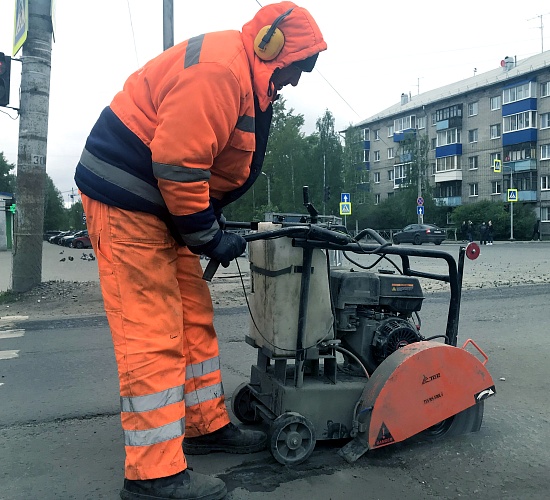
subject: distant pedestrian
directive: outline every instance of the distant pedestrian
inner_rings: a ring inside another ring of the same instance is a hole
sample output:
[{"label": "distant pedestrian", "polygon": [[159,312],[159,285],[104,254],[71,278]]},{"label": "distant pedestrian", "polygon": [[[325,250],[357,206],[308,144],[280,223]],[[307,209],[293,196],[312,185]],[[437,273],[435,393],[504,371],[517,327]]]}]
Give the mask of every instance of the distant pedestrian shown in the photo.
[{"label": "distant pedestrian", "polygon": [[491,220],[488,221],[486,232],[487,230],[487,245],[493,245],[493,238],[494,228]]},{"label": "distant pedestrian", "polygon": [[464,242],[467,240],[468,226],[465,220],[464,220],[461,225],[460,229],[462,242]]},{"label": "distant pedestrian", "polygon": [[540,241],[540,221],[538,218],[534,225],[533,231],[532,240],[536,241]]},{"label": "distant pedestrian", "polygon": [[474,232],[473,222],[470,220],[468,221],[467,232],[467,237],[469,242],[473,242]]},{"label": "distant pedestrian", "polygon": [[487,243],[487,227],[485,222],[483,221],[481,225],[480,226],[480,245],[486,245]]}]

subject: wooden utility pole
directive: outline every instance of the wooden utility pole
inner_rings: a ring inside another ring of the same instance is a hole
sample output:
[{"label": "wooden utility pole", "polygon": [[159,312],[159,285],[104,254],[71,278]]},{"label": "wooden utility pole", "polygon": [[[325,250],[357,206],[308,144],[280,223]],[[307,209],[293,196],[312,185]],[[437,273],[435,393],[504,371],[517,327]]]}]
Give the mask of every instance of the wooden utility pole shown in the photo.
[{"label": "wooden utility pole", "polygon": [[28,34],[22,49],[22,63],[21,92],[19,118],[19,139],[17,165],[16,204],[12,274],[12,291],[17,292],[24,292],[41,283],[44,210],[44,192],[46,173],[47,136],[48,124],[52,37],[51,0],[28,0]]},{"label": "wooden utility pole", "polygon": [[166,50],[174,45],[174,29],[173,6],[173,0],[163,0],[163,50]]}]

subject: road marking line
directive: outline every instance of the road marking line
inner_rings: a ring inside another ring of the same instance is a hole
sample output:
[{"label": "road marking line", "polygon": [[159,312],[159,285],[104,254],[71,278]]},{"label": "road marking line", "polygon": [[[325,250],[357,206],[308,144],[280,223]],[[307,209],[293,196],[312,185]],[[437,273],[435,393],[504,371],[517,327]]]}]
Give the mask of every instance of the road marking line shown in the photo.
[{"label": "road marking line", "polygon": [[5,360],[15,358],[19,357],[18,356],[19,350],[8,350],[4,351],[0,351],[0,360]]},{"label": "road marking line", "polygon": [[25,330],[21,329],[16,329],[18,330],[6,330],[0,331],[0,339],[4,339],[21,337],[25,335],[24,334]]},{"label": "road marking line", "polygon": [[25,320],[29,318],[29,316],[17,316],[13,315],[15,316],[0,316],[0,321],[6,321]]}]

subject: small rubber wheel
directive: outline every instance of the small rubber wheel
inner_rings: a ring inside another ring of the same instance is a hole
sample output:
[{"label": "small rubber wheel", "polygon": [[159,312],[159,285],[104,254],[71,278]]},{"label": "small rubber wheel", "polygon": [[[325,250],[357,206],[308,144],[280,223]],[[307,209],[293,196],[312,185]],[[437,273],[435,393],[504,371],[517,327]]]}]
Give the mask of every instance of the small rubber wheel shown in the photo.
[{"label": "small rubber wheel", "polygon": [[278,462],[284,465],[297,465],[307,460],[313,451],[316,443],[315,431],[313,425],[306,417],[294,412],[288,412],[279,416],[272,422],[269,433],[270,437],[270,449],[273,456]]},{"label": "small rubber wheel", "polygon": [[422,432],[421,435],[431,440],[436,440],[445,437],[450,437],[473,432],[479,431],[483,419],[484,409],[484,400],[472,406],[453,416],[446,419]]},{"label": "small rubber wheel", "polygon": [[261,419],[257,414],[252,405],[253,399],[251,389],[247,383],[243,383],[237,387],[233,394],[231,402],[231,407],[234,414],[242,423],[249,424],[259,423]]}]

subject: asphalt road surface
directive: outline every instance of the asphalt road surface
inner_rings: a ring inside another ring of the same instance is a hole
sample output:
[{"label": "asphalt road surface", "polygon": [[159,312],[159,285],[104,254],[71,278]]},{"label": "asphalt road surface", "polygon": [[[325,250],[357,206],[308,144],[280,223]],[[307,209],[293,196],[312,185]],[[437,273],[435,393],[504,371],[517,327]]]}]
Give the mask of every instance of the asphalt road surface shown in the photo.
[{"label": "asphalt road surface", "polygon": [[[266,451],[250,455],[213,455],[189,457],[190,464],[196,471],[218,475],[227,482],[229,500],[300,499],[340,500],[348,497],[376,499],[433,499],[475,498],[496,499],[547,499],[550,467],[550,393],[548,389],[550,342],[548,336],[548,311],[549,283],[463,291],[459,339],[473,338],[489,356],[488,368],[496,384],[497,395],[485,401],[485,416],[480,432],[433,442],[415,439],[369,452],[351,466],[336,454],[342,443],[318,443],[309,461],[294,467],[283,467]],[[20,499],[116,499],[123,480],[123,447],[118,412],[118,395],[115,364],[108,329],[103,317],[57,321],[11,321],[0,324],[0,350],[18,352],[18,356],[0,360],[0,499]],[[248,328],[248,316],[245,307],[218,310],[216,324],[220,338],[225,390],[229,400],[235,388],[248,378],[257,353],[243,341],[243,334]],[[428,293],[422,310],[424,336],[440,333],[445,325],[447,293]]]}]

